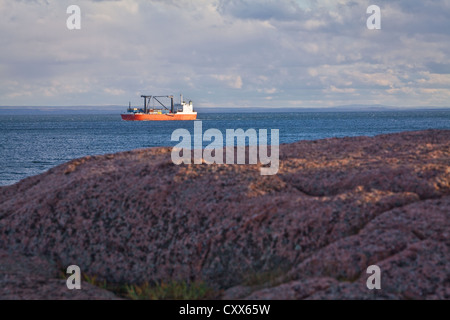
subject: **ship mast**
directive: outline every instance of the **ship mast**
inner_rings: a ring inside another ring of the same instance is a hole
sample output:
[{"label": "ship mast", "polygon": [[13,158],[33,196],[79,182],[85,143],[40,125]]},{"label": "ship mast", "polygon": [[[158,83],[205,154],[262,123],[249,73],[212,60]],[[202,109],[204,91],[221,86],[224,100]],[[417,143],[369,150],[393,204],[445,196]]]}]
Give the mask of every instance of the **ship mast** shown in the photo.
[{"label": "ship mast", "polygon": [[[141,95],[142,98],[144,98],[144,113],[148,113],[147,111],[147,107],[150,103],[150,101],[152,97],[151,95],[149,96],[145,95]],[[148,102],[147,104],[147,100],[148,98]]]}]

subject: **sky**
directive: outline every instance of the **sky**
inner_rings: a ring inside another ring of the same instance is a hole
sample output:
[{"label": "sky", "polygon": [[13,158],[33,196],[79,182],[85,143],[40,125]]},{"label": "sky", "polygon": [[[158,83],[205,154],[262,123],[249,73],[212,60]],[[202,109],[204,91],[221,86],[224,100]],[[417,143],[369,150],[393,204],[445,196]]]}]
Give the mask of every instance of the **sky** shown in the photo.
[{"label": "sky", "polygon": [[[337,0],[115,0],[80,1],[51,0],[0,0],[0,106],[88,106],[142,104],[140,95],[178,95],[182,93],[197,106],[214,108],[245,107],[319,108],[355,104],[366,105],[379,104],[400,107],[450,107],[450,0],[381,0],[359,1]],[[66,23],[70,15],[66,12],[69,5],[79,5],[81,12],[81,30],[68,30]],[[365,24],[370,15],[366,11],[371,4],[381,8],[381,30],[369,30]]]}]

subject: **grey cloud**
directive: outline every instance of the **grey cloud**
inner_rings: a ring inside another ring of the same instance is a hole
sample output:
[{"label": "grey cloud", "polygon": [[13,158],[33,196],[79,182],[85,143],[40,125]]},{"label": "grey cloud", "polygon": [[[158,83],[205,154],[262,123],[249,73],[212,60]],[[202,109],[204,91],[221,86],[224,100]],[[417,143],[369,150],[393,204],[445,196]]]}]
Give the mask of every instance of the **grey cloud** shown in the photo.
[{"label": "grey cloud", "polygon": [[[305,9],[292,0],[276,1],[222,0],[118,1],[79,1],[84,16],[81,30],[72,32],[65,27],[66,4],[54,1],[48,6],[28,6],[7,1],[7,15],[0,23],[3,32],[0,43],[6,50],[0,51],[0,102],[15,105],[32,103],[27,96],[15,97],[26,88],[36,103],[54,105],[59,103],[94,104],[140,103],[139,92],[182,92],[205,105],[233,106],[242,104],[276,106],[294,105],[301,106],[319,106],[325,104],[363,103],[372,100],[387,104],[446,104],[450,97],[450,90],[445,88],[450,82],[450,35],[441,29],[449,23],[443,20],[445,15],[450,16],[448,1],[431,1],[424,4],[418,1],[375,1],[382,9],[382,30],[372,31],[366,29],[366,8],[373,1],[311,1],[310,11]],[[15,17],[18,21],[10,22],[11,17]],[[407,10],[408,2],[413,7]]]},{"label": "grey cloud", "polygon": [[254,1],[248,0],[220,0],[218,6],[218,10],[221,14],[230,15],[237,18],[244,19],[248,19],[267,20],[271,19],[282,20],[292,20],[299,19],[302,15],[302,11],[296,2],[292,0],[283,1],[269,0]]},{"label": "grey cloud", "polygon": [[432,63],[428,63],[427,66],[429,70],[431,73],[442,74],[450,74],[450,63],[440,63],[430,62]]}]

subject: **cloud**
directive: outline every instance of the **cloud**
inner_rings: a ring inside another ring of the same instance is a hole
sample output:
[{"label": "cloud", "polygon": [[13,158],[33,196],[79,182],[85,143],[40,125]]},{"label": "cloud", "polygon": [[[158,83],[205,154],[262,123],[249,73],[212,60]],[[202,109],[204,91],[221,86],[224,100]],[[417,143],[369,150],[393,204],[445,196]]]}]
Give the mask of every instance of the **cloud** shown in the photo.
[{"label": "cloud", "polygon": [[450,74],[450,63],[445,63],[429,62],[427,65],[427,66],[430,71],[430,72],[440,74]]},{"label": "cloud", "polygon": [[356,91],[356,89],[352,88],[336,88],[335,86],[331,85],[329,89],[325,90],[324,91],[324,92],[339,93],[355,93]]},{"label": "cloud", "polygon": [[275,0],[261,0],[257,2],[249,0],[220,0],[218,6],[218,10],[221,14],[230,15],[237,18],[246,19],[250,19],[267,20],[271,19],[282,20],[294,20],[298,18],[302,11],[297,3],[292,0],[283,1]]},{"label": "cloud", "polygon": [[241,89],[243,84],[241,76],[237,75],[238,76],[232,75],[212,75],[213,78],[225,83],[231,88],[237,89]]},{"label": "cloud", "polygon": [[187,94],[199,106],[321,106],[369,103],[373,102],[397,105],[448,105],[450,64],[450,5],[449,1],[383,0],[376,1],[381,8],[382,30],[366,29],[366,9],[372,1],[262,0],[258,1],[242,0],[130,0],[76,1],[81,9],[81,30],[66,29],[67,9],[72,0],[1,1],[0,44],[4,49],[0,51],[0,105],[51,105],[116,104],[141,103],[139,94]]},{"label": "cloud", "polygon": [[126,92],[124,90],[115,88],[105,88],[104,91],[105,92],[112,95],[117,96],[122,95]]}]

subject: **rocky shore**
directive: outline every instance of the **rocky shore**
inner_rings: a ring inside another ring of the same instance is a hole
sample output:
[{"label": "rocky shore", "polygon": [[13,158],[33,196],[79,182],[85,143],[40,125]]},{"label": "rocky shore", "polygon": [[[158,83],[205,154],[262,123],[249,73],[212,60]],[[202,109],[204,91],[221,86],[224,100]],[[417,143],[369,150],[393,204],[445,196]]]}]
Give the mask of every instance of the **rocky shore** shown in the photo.
[{"label": "rocky shore", "polygon": [[[275,176],[260,176],[259,165],[173,165],[169,148],[155,148],[77,159],[10,186],[0,188],[0,299],[115,299],[115,294],[83,281],[82,290],[68,290],[60,273],[69,265],[78,265],[83,273],[114,284],[134,284],[163,281],[203,281],[216,292],[219,298],[232,299],[450,299],[450,130],[430,130],[376,136],[303,141],[280,146],[280,169]],[[377,264],[381,270],[381,290],[368,290],[366,268]]]}]

